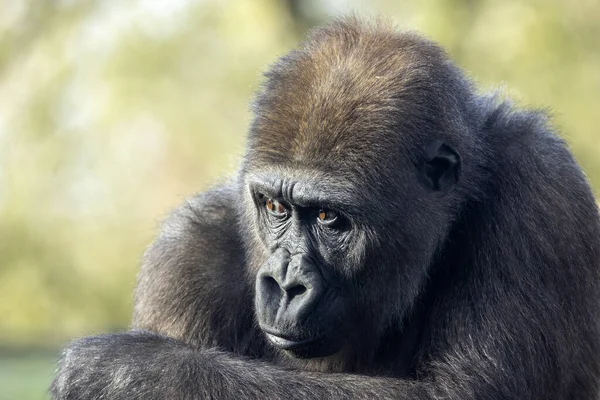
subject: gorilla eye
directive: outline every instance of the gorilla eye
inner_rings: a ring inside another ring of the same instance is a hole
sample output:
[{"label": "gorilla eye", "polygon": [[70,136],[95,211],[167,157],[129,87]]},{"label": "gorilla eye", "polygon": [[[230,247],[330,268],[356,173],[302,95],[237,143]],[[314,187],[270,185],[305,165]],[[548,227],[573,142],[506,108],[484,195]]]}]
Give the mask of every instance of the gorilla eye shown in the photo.
[{"label": "gorilla eye", "polygon": [[278,201],[271,198],[268,198],[265,203],[266,207],[270,214],[271,214],[277,217],[281,217],[286,215],[287,214],[287,210],[284,205],[279,202]]},{"label": "gorilla eye", "polygon": [[325,225],[332,225],[338,218],[338,213],[332,210],[322,209],[320,209],[318,213],[318,218],[319,222]]}]

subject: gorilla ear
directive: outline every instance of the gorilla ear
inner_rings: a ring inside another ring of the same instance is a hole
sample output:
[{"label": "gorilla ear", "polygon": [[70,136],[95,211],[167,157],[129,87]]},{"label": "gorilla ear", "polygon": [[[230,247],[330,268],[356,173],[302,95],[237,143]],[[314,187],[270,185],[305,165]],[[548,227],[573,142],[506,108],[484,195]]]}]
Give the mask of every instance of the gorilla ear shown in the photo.
[{"label": "gorilla ear", "polygon": [[425,186],[432,190],[444,192],[448,190],[458,182],[460,176],[461,162],[460,156],[454,148],[440,140],[434,140],[425,147],[425,159],[421,166],[420,175]]}]

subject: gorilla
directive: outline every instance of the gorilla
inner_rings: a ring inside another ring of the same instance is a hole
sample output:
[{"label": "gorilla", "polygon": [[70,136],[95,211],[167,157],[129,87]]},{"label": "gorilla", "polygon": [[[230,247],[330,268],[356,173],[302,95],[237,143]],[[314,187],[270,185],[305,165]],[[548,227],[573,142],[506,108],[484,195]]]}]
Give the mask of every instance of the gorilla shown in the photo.
[{"label": "gorilla", "polygon": [[520,109],[492,94],[477,93],[472,82],[437,45],[415,34],[398,32],[387,23],[345,18],[315,30],[298,50],[288,53],[271,68],[253,106],[254,116],[239,173],[228,183],[189,199],[168,218],[159,236],[146,253],[137,286],[132,331],[79,339],[65,349],[51,391],[55,399],[596,399],[600,392],[600,223],[597,205],[584,173],[542,112]]}]

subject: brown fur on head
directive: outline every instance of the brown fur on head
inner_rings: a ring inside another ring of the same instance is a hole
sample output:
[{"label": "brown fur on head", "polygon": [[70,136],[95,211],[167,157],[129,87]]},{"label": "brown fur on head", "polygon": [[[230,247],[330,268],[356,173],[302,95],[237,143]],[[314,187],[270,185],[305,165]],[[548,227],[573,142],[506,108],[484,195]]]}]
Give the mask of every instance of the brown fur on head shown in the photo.
[{"label": "brown fur on head", "polygon": [[[371,25],[352,17],[339,20],[313,32],[303,46],[284,57],[266,74],[267,80],[255,103],[256,116],[250,136],[249,161],[253,165],[253,157],[261,166],[264,162],[309,165],[326,169],[347,166],[355,171],[348,172],[368,175],[370,171],[361,171],[356,159],[367,161],[382,160],[383,153],[394,156],[416,152],[422,144],[412,133],[425,137],[428,131],[439,131],[440,135],[451,136],[458,133],[451,130],[460,128],[465,107],[461,102],[469,98],[470,84],[455,67],[441,48],[432,42],[410,32],[398,32],[391,24],[380,21]],[[447,122],[458,118],[456,128]],[[373,161],[364,164],[374,167]]]}]

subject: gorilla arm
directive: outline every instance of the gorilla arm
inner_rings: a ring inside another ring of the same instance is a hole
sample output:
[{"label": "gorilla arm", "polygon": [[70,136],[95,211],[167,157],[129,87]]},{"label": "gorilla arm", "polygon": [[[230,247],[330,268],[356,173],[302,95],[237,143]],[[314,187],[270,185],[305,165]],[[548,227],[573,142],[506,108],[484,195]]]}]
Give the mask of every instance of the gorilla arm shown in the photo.
[{"label": "gorilla arm", "polygon": [[217,347],[223,350],[254,357],[263,356],[264,339],[255,325],[253,315],[253,292],[247,283],[244,256],[234,206],[240,203],[234,185],[225,185],[190,199],[180,207],[167,219],[158,238],[145,254],[136,289],[133,323],[133,328],[155,332],[179,340],[193,348]]},{"label": "gorilla arm", "polygon": [[148,332],[134,332],[86,338],[75,342],[68,347],[64,354],[59,373],[51,390],[56,399],[205,399],[301,399],[314,398],[325,399],[362,398],[366,399],[397,398],[429,398],[418,385],[390,378],[378,378],[346,374],[333,374],[299,371],[279,368],[267,362],[242,358],[234,354],[213,349],[194,350],[178,341]]}]

